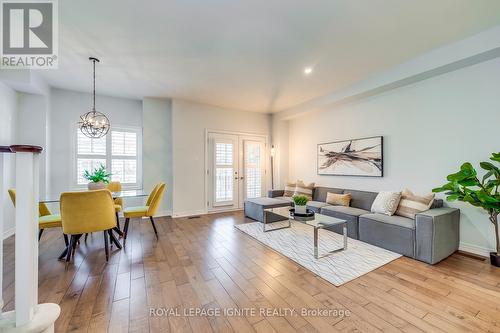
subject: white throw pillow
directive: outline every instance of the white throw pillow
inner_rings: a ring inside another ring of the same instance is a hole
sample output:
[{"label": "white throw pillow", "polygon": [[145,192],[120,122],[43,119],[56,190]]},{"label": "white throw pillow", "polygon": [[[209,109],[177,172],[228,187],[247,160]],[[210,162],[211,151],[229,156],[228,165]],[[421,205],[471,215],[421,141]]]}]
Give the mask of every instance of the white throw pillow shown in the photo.
[{"label": "white throw pillow", "polygon": [[398,207],[401,197],[401,192],[386,191],[382,191],[378,193],[378,194],[373,203],[371,208],[371,212],[384,214],[390,216],[394,214]]}]

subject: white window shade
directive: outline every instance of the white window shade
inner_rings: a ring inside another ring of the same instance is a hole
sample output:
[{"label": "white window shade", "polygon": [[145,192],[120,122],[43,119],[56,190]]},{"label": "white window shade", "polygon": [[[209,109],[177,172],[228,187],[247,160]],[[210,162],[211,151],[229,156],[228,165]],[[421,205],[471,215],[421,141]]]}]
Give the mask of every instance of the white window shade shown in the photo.
[{"label": "white window shade", "polygon": [[261,197],[262,195],[263,172],[261,162],[261,142],[256,142],[246,141],[244,149],[245,155],[246,197],[249,198],[254,198]]},{"label": "white window shade", "polygon": [[83,134],[79,129],[77,132],[77,155],[101,155],[106,156],[106,136],[98,139],[93,139],[89,138]]},{"label": "white window shade", "polygon": [[137,182],[137,161],[134,159],[132,160],[116,159],[112,158],[112,180],[121,182],[123,184],[133,184]]},{"label": "white window shade", "polygon": [[137,134],[134,132],[112,131],[112,155],[115,156],[133,156],[133,157],[137,156]]},{"label": "white window shade", "polygon": [[218,142],[215,146],[215,153],[216,165],[220,166],[224,165],[228,165],[232,166],[233,164],[233,144],[231,143],[222,143]]},{"label": "white window shade", "polygon": [[102,164],[106,167],[108,172],[112,173],[111,180],[121,182],[124,188],[142,188],[142,130],[139,128],[124,128],[112,127],[107,135],[99,139],[91,139],[87,137],[77,129],[76,141],[75,168],[75,181],[77,186],[83,186],[89,182],[83,176],[84,170],[92,171]]},{"label": "white window shade", "polygon": [[233,201],[234,186],[233,182],[234,164],[234,144],[226,142],[216,142],[215,145],[215,202],[217,203]]}]

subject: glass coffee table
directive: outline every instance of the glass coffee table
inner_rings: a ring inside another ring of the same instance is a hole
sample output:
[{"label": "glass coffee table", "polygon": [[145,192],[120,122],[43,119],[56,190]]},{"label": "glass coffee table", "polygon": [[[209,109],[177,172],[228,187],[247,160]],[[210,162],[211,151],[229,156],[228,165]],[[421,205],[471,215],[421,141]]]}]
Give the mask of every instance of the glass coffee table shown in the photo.
[{"label": "glass coffee table", "polygon": [[[264,210],[263,232],[270,232],[283,229],[290,228],[292,220],[299,223],[312,227],[314,231],[314,258],[319,259],[325,257],[337,252],[347,249],[347,221],[333,217],[317,213],[315,215],[313,219],[305,221],[294,218],[290,213],[290,207],[280,207],[278,208],[270,208]],[[324,254],[319,255],[319,230],[322,229],[332,232],[334,232],[328,229],[336,225],[342,226],[343,232],[343,247],[330,251]],[[267,214],[269,213],[278,215],[288,219],[288,224],[282,227],[270,228],[265,227],[276,222],[267,223]]]}]

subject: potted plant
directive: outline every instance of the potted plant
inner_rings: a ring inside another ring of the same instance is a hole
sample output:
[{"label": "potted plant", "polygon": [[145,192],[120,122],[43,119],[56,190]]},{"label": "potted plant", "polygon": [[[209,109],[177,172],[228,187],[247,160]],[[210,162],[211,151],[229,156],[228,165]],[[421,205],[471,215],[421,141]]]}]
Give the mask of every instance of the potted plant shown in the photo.
[{"label": "potted plant", "polygon": [[105,166],[101,163],[100,166],[96,168],[91,172],[87,170],[84,171],[83,177],[88,180],[89,180],[88,187],[89,190],[93,190],[102,189],[106,187],[106,184],[108,184],[110,180],[111,173],[107,173]]},{"label": "potted plant", "polygon": [[[493,224],[496,238],[496,252],[490,252],[490,258],[491,264],[500,268],[500,248],[498,216],[500,211],[500,195],[499,191],[500,181],[500,168],[493,163],[489,162],[481,162],[480,167],[486,171],[483,177],[479,180],[477,172],[470,162],[466,162],[461,167],[459,171],[447,176],[448,183],[438,188],[433,189],[433,192],[442,192],[446,191],[447,201],[460,201],[467,202],[477,207],[484,209],[489,215],[489,221]],[[500,153],[492,153],[490,160],[494,162],[500,163]]]},{"label": "potted plant", "polygon": [[294,204],[295,213],[302,214],[306,214],[306,205],[308,201],[308,198],[305,196],[301,195],[297,195],[292,197]]}]

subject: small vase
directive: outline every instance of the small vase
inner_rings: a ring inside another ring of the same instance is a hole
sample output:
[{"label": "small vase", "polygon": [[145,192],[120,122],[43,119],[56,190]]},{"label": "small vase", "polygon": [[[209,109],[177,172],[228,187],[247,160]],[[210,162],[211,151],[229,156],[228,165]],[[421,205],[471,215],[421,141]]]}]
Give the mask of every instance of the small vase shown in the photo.
[{"label": "small vase", "polygon": [[93,190],[104,189],[106,187],[104,183],[105,182],[99,181],[101,182],[89,182],[88,184],[88,188],[89,190]]},{"label": "small vase", "polygon": [[295,205],[295,213],[300,214],[306,214],[306,206],[304,205]]},{"label": "small vase", "polygon": [[500,267],[500,254],[498,254],[494,252],[490,252],[490,259],[491,265],[498,267]]}]

